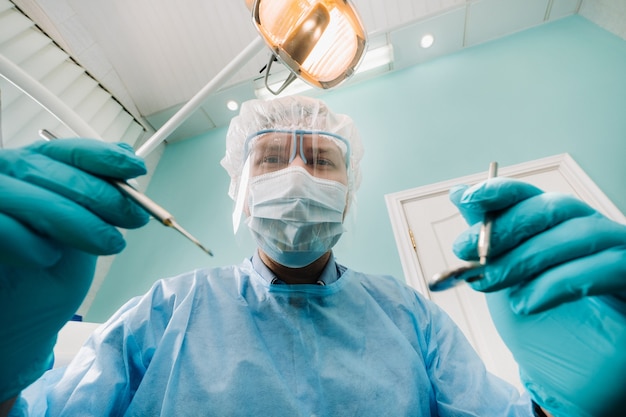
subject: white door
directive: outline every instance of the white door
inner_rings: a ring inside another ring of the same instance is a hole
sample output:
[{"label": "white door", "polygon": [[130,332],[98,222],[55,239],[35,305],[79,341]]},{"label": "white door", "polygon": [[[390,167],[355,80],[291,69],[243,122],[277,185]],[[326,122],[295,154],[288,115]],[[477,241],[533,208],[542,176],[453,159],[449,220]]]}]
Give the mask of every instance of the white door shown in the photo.
[{"label": "white door", "polygon": [[[429,292],[427,283],[435,273],[464,264],[451,253],[452,241],[468,226],[448,198],[448,191],[452,186],[460,184],[473,184],[484,180],[487,176],[486,172],[387,195],[385,197],[405,276],[407,283],[442,307],[458,325],[485,363],[487,369],[521,389],[517,366],[508,350],[500,338],[491,320],[483,294],[472,290],[465,284],[443,292]],[[515,177],[535,185],[544,190],[570,193],[585,201],[609,217],[626,224],[626,219],[567,153],[518,165],[499,168],[499,176]]]}]

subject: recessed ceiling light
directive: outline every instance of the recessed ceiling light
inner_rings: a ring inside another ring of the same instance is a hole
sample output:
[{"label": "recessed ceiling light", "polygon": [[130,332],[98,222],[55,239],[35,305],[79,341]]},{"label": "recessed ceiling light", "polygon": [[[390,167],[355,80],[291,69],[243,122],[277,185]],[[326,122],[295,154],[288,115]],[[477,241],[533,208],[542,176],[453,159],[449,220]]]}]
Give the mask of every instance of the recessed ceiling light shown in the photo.
[{"label": "recessed ceiling light", "polygon": [[229,100],[226,104],[227,108],[232,111],[236,111],[239,107],[239,105],[237,101],[233,100]]},{"label": "recessed ceiling light", "polygon": [[426,34],[421,38],[420,42],[420,46],[425,49],[428,48],[429,48],[433,45],[434,41],[434,36],[431,34]]}]

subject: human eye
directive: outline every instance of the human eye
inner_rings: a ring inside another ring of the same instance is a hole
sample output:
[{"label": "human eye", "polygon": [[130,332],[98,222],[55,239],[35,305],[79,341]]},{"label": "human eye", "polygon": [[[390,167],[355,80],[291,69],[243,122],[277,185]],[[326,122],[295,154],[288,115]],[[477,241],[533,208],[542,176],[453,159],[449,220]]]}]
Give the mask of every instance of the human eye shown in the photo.
[{"label": "human eye", "polygon": [[289,164],[289,157],[288,150],[280,147],[266,147],[266,148],[258,152],[255,158],[255,166],[259,169],[265,171],[273,171],[281,169],[285,167]]},{"label": "human eye", "polygon": [[316,166],[333,167],[335,166],[335,162],[331,159],[323,156],[318,156],[315,160],[315,164]]},{"label": "human eye", "polygon": [[317,150],[319,151],[315,153],[315,164],[322,167],[329,169],[340,169],[340,167],[344,165],[344,161],[341,152],[332,148],[331,148]]},{"label": "human eye", "polygon": [[285,159],[284,155],[278,153],[276,154],[268,154],[263,156],[261,161],[263,164],[270,165],[282,164],[286,164],[287,162]]}]

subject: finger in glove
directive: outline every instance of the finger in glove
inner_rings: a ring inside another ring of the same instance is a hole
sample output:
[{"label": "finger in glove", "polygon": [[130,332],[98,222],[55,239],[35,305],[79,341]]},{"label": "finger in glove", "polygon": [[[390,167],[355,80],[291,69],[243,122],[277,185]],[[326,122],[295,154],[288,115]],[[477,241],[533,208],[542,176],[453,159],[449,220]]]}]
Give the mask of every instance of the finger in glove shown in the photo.
[{"label": "finger in glove", "polygon": [[464,192],[459,201],[459,205],[468,210],[479,211],[484,213],[501,210],[514,205],[526,199],[537,195],[543,193],[543,191],[531,184],[515,179],[504,177],[497,177],[482,182],[470,187]]},{"label": "finger in glove", "polygon": [[44,237],[48,237],[86,252],[99,255],[108,255],[120,252],[125,246],[125,241],[117,229],[104,221],[90,211],[70,200],[46,189],[0,174],[0,187],[7,195],[0,200],[0,212],[11,217],[24,224],[37,233]]},{"label": "finger in glove", "polygon": [[587,296],[614,294],[626,294],[626,262],[626,239],[623,246],[609,248],[600,252],[561,264],[549,269],[531,281],[514,288],[509,293],[509,301],[514,312],[518,314],[532,314],[545,311],[555,307],[563,303],[577,300]]},{"label": "finger in glove", "polygon": [[[554,193],[542,193],[526,199],[504,211],[492,213],[492,224],[490,257],[495,257],[510,250],[535,235],[543,232],[569,219],[594,214],[595,210],[583,202],[568,194]],[[477,247],[480,230],[480,224],[473,226],[459,235],[453,244],[453,252],[460,258],[466,260],[478,260]]]},{"label": "finger in glove", "polygon": [[135,155],[133,148],[129,145],[124,143],[112,143],[91,139],[74,138],[51,141],[39,141],[27,147],[30,151],[43,154],[58,161],[71,165],[95,175],[119,179],[135,178],[146,173],[146,168],[143,159]]},{"label": "finger in glove", "polygon": [[[56,160],[45,155],[21,148],[13,150],[3,151],[0,157],[0,172],[51,191],[67,198],[83,206],[107,222],[119,227],[128,228],[137,228],[147,223],[149,216],[144,210],[128,198],[107,181],[67,164]],[[8,198],[15,198],[8,195]],[[60,143],[65,141],[53,142]]]},{"label": "finger in glove", "polygon": [[[598,213],[589,216],[573,218],[534,236],[512,249],[489,261],[485,267],[483,278],[469,284],[475,289],[481,291],[495,291],[536,280],[542,279],[542,275],[554,267],[616,247],[623,246],[626,241],[626,227],[611,221]],[[565,292],[572,292],[572,290],[560,289]]]}]

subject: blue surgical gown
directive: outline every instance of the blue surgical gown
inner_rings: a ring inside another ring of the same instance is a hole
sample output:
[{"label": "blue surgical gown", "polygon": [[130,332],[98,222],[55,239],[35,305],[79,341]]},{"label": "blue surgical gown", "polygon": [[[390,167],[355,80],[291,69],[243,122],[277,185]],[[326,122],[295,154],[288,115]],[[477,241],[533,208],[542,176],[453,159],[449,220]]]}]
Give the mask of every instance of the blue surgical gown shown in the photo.
[{"label": "blue surgical gown", "polygon": [[528,395],[520,396],[516,389],[486,371],[481,361],[459,330],[442,310],[393,277],[368,275],[340,267],[340,278],[328,285],[289,285],[271,284],[256,271],[250,259],[240,265],[216,269],[199,270],[156,282],[146,295],[132,299],[97,330],[66,369],[51,371],[27,390],[34,394],[30,400],[26,392],[13,412],[28,412],[32,415],[165,416],[417,416],[532,416]]}]

